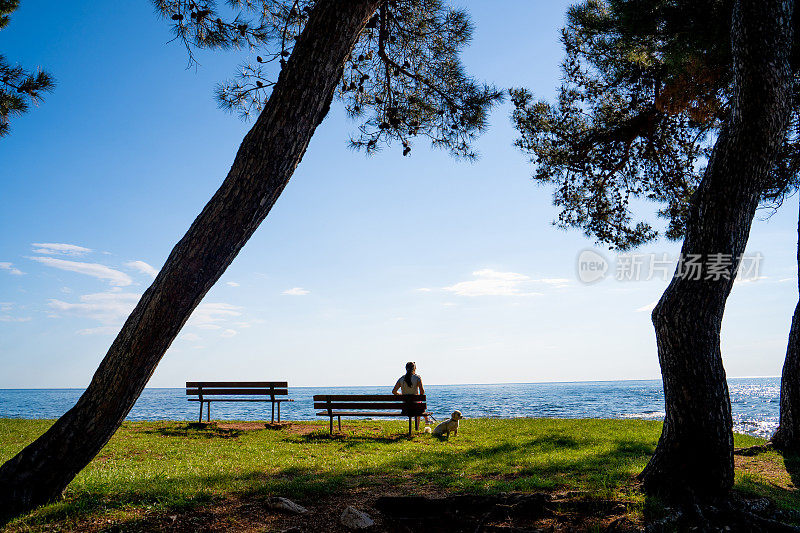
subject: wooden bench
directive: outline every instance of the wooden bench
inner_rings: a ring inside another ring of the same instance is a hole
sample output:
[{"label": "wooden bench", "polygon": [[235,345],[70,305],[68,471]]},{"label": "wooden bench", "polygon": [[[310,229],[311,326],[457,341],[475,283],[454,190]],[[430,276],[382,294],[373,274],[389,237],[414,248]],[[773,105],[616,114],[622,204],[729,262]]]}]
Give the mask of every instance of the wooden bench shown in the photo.
[{"label": "wooden bench", "polygon": [[[280,407],[282,402],[294,401],[287,398],[278,398],[278,396],[288,396],[288,381],[281,382],[186,382],[186,396],[196,396],[196,398],[188,398],[189,401],[200,401],[200,409],[198,422],[202,422],[203,404],[207,404],[207,421],[210,421],[210,402],[272,402],[272,423],[275,423],[275,407],[277,403],[277,421],[280,422]],[[260,398],[233,398],[229,396],[260,396]]]},{"label": "wooden bench", "polygon": [[425,395],[399,395],[388,394],[384,395],[317,395],[313,397],[315,409],[322,410],[315,415],[330,417],[330,433],[333,433],[333,418],[338,417],[338,427],[341,432],[341,417],[407,417],[409,422],[409,437],[412,432],[412,419],[414,420],[415,428],[419,429],[418,417],[425,415],[427,407]]}]

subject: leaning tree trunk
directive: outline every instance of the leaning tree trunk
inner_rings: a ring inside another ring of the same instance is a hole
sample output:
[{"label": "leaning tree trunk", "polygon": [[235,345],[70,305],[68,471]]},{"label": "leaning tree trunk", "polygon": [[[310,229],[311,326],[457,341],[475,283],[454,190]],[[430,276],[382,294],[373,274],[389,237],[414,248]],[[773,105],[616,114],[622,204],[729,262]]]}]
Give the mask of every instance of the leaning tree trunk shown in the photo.
[{"label": "leaning tree trunk", "polygon": [[366,23],[379,4],[379,0],[320,0],[315,4],[306,26],[263,111],[241,144],[231,169],[222,185],[171,253],[162,269],[125,323],[96,372],[90,384],[76,404],[45,433],[0,468],[0,509],[6,513],[19,513],[57,498],[75,475],[89,463],[107,442],[130,411],[167,349],[202,298],[220,277],[267,215],[298,165],[316,128],[327,113],[346,61]]},{"label": "leaning tree trunk", "polygon": [[[780,414],[779,427],[772,439],[774,447],[783,451],[796,454],[800,452],[800,300],[798,300],[791,323],[786,354],[782,374],[780,400]],[[798,275],[800,276],[800,218],[798,218],[798,242],[797,253]],[[798,288],[800,291],[800,277],[798,277]]]},{"label": "leaning tree trunk", "polygon": [[792,0],[740,0],[735,3],[731,31],[734,60],[734,90],[730,116],[720,133],[704,176],[692,200],[682,252],[683,260],[701,259],[704,265],[730,259],[729,275],[715,279],[704,270],[698,280],[686,275],[687,265],[681,265],[652,313],[663,380],[666,412],[663,430],[655,452],[641,475],[646,491],[675,499],[707,499],[723,495],[733,484],[733,447],[731,409],[720,350],[720,328],[726,301],[731,289],[740,258],[745,249],[752,221],[776,151],[785,136],[789,112],[790,78],[788,52],[791,48]]}]

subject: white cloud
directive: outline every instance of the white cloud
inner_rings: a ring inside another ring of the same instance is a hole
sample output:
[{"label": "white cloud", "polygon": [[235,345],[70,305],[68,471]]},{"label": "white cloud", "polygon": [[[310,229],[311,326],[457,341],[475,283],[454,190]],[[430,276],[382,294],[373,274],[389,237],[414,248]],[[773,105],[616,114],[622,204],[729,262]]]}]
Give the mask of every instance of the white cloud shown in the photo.
[{"label": "white cloud", "polygon": [[127,274],[98,263],[87,263],[60,259],[49,257],[30,257],[29,259],[33,260],[54,268],[83,274],[107,281],[113,286],[121,287],[131,285],[133,280]]},{"label": "white cloud", "polygon": [[13,263],[9,262],[0,262],[0,270],[4,270],[8,272],[13,275],[22,275],[25,273],[13,266]]},{"label": "white cloud", "polygon": [[[236,336],[239,332],[233,327],[240,328],[250,327],[250,322],[241,320],[242,308],[226,303],[201,303],[195,310],[187,323],[187,327],[199,330],[217,331],[221,338],[230,338]],[[181,334],[182,339],[192,342],[198,342],[202,340],[200,336],[191,332]]]},{"label": "white cloud", "polygon": [[536,281],[525,275],[512,272],[499,272],[488,268],[473,272],[474,280],[460,282],[442,289],[460,296],[533,296],[542,294],[531,290],[532,286]]},{"label": "white cloud", "polygon": [[15,305],[11,302],[0,302],[0,312],[9,312],[14,306]]},{"label": "white cloud", "polygon": [[239,283],[231,281],[226,282],[226,285],[232,287],[239,287],[240,285]]},{"label": "white cloud", "polygon": [[159,271],[149,264],[145,262],[140,260],[125,262],[125,266],[138,271],[151,277],[155,278]]},{"label": "white cloud", "polygon": [[227,303],[201,303],[194,311],[189,320],[186,326],[196,327],[202,329],[221,329],[221,324],[232,318],[241,316],[241,308]]},{"label": "white cloud", "polygon": [[286,295],[303,296],[309,294],[310,292],[309,290],[299,287],[295,287],[284,291],[283,292],[282,294]]},{"label": "white cloud", "polygon": [[640,312],[651,312],[658,303],[659,299],[654,301],[644,306],[640,307],[635,310],[635,312],[639,313]]},{"label": "white cloud", "polygon": [[58,255],[81,256],[92,251],[91,249],[84,247],[70,244],[60,243],[32,243],[34,253],[50,255]]},{"label": "white cloud", "polygon": [[49,300],[49,306],[57,311],[76,314],[92,318],[107,326],[121,323],[123,319],[127,317],[133,309],[141,296],[138,294],[113,291],[109,292],[81,295],[79,303],[72,303],[54,299]]}]

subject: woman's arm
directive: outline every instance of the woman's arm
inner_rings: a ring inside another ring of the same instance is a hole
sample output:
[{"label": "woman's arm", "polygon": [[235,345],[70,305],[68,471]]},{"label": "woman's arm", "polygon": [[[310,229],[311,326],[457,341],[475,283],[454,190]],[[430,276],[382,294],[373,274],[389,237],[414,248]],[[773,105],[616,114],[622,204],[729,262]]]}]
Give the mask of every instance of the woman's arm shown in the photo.
[{"label": "woman's arm", "polygon": [[398,391],[400,388],[400,382],[398,381],[395,385],[392,391],[392,394],[395,395],[399,395]]},{"label": "woman's arm", "polygon": [[424,395],[425,393],[423,385],[421,378],[420,379],[418,383],[418,387],[419,393],[420,395]]}]

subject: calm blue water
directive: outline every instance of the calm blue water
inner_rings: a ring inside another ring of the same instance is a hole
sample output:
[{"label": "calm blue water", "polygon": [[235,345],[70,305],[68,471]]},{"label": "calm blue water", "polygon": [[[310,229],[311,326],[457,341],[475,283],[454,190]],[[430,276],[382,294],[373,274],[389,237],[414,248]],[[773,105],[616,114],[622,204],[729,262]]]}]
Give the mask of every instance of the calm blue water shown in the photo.
[{"label": "calm blue water", "polygon": [[[469,385],[426,385],[429,409],[440,420],[456,408],[469,417],[511,418],[516,417],[602,418],[628,418],[661,419],[664,415],[663,397],[661,381],[637,381],[515,384]],[[735,431],[768,438],[778,425],[780,378],[771,378],[734,378],[729,380]],[[82,391],[78,389],[0,389],[0,418],[58,418],[75,403]],[[137,402],[129,415],[128,420],[195,420],[199,409],[197,402],[187,402],[184,388],[147,388]],[[295,402],[282,404],[282,420],[314,420],[312,395],[325,393],[354,394],[384,394],[391,391],[386,387],[292,387],[289,395]],[[270,416],[270,403],[217,403],[212,405],[212,420],[268,420]]]}]

